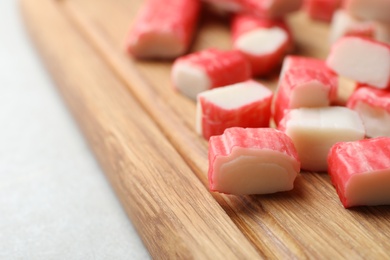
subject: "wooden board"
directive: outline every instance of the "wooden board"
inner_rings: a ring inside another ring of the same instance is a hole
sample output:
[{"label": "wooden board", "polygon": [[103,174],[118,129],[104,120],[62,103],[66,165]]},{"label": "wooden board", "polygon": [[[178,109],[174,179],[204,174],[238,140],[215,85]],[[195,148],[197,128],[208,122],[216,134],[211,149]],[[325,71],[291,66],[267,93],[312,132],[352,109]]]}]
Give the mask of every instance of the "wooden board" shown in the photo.
[{"label": "wooden board", "polygon": [[[297,178],[294,191],[272,195],[254,196],[232,196],[209,192],[207,188],[207,143],[195,133],[195,104],[172,89],[170,82],[171,61],[137,61],[126,55],[123,50],[124,39],[138,9],[142,5],[142,0],[60,0],[41,0],[38,6],[34,0],[22,0],[22,9],[26,24],[47,67],[72,111],[123,205],[153,258],[240,259],[273,258],[283,259],[298,258],[348,258],[352,259],[385,258],[390,250],[390,208],[386,206],[378,207],[364,207],[348,210],[342,207],[327,174],[304,172]],[[297,54],[324,58],[328,53],[327,38],[328,28],[326,24],[310,22],[302,13],[288,17],[297,41]],[[229,30],[225,20],[204,15],[192,51],[214,46],[227,50],[230,46]],[[258,79],[273,89],[278,78],[276,74],[266,79]]]}]

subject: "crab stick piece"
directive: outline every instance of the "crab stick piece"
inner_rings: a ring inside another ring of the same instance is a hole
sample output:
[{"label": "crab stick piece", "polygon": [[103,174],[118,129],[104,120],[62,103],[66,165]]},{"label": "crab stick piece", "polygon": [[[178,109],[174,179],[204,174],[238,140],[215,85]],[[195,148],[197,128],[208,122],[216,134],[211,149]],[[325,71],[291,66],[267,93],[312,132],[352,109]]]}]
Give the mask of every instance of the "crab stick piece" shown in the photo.
[{"label": "crab stick piece", "polygon": [[342,3],[342,0],[305,0],[304,5],[304,9],[310,18],[316,20],[321,20],[326,22],[330,22],[336,10],[340,8]]},{"label": "crab stick piece", "polygon": [[225,86],[240,82],[245,81],[251,78],[251,68],[249,63],[245,57],[238,50],[222,51],[215,49],[208,49],[206,50],[190,54],[176,59],[172,68],[172,79],[174,87],[180,92],[191,99],[196,100],[196,96],[201,92],[214,88]]},{"label": "crab stick piece", "polygon": [[284,60],[282,70],[279,81],[278,87],[275,93],[273,105],[273,120],[277,126],[288,110],[303,107],[321,107],[328,106],[336,100],[337,96],[338,77],[334,73],[327,69],[325,62],[322,60],[311,58],[289,55]]},{"label": "crab stick piece", "polygon": [[252,80],[249,80],[244,82],[207,91],[200,93],[197,98],[197,104],[196,131],[207,140],[214,135],[221,135],[228,127],[269,127],[271,112],[271,103],[273,95],[272,91],[263,85]]},{"label": "crab stick piece", "polygon": [[281,79],[281,83],[275,96],[274,110],[273,115],[275,123],[278,124],[285,114],[287,112],[292,109],[305,107],[309,108],[330,106],[331,103],[336,99],[337,93],[337,77],[328,78],[326,73],[309,69],[294,69],[286,72],[283,79]]},{"label": "crab stick piece", "polygon": [[381,90],[369,87],[360,87],[352,94],[348,101],[347,106],[348,107],[358,112],[360,115],[366,128],[366,135],[369,137],[375,137],[386,136],[390,137],[390,92],[385,90]]},{"label": "crab stick piece", "polygon": [[200,0],[147,0],[139,12],[129,33],[126,44],[127,51],[134,56],[138,58],[160,58],[164,59],[171,58],[175,58],[185,53],[188,49],[193,37],[200,10]]},{"label": "crab stick piece", "polygon": [[358,82],[363,83],[382,89],[390,87],[390,45],[377,42],[366,38],[347,36],[349,37],[344,37],[339,40],[332,46],[331,51],[327,58],[326,62],[328,67],[340,75],[349,78]]},{"label": "crab stick piece", "polygon": [[368,139],[352,142],[344,142],[338,143],[331,148],[328,159],[329,167],[329,173],[332,182],[335,187],[341,201],[345,208],[349,208],[355,206],[365,206],[386,205],[390,205],[390,137],[381,137],[379,138]]},{"label": "crab stick piece", "polygon": [[246,13],[250,14],[255,15],[262,18],[278,18],[283,17],[288,14],[295,11],[299,10],[302,4],[303,0],[202,0],[214,6],[219,10],[227,12],[240,13]]},{"label": "crab stick piece", "polygon": [[210,190],[228,194],[244,195],[253,194],[265,194],[291,190],[297,175],[300,170],[300,164],[296,150],[290,138],[283,133],[275,129],[269,128],[235,128],[228,128],[222,135],[210,137],[209,146],[209,166],[208,177]]},{"label": "crab stick piece", "polygon": [[341,8],[340,10],[336,11],[334,15],[331,23],[330,36],[330,41],[333,45],[336,41],[344,36],[357,36],[370,38],[377,41],[386,43],[390,43],[390,24],[380,22],[371,20],[361,20],[351,15]]},{"label": "crab stick piece", "polygon": [[385,22],[390,24],[390,18],[389,14],[390,10],[390,1],[386,0],[345,0],[344,7],[348,13],[359,18],[369,20],[376,20]]},{"label": "crab stick piece", "polygon": [[365,129],[362,121],[357,112],[345,107],[324,107],[322,108],[302,108],[290,110],[280,123],[278,128],[289,136],[292,140],[298,152],[301,163],[301,168],[310,171],[326,172],[328,167],[327,164],[327,156],[331,147],[337,142],[362,140],[365,136]]},{"label": "crab stick piece", "polygon": [[248,59],[251,64],[253,76],[262,76],[271,72],[280,65],[286,53],[293,48],[293,42],[290,30],[288,28],[284,20],[273,20],[261,18],[251,15],[237,14],[239,15],[234,16],[232,23],[232,36],[234,49],[241,51]]}]

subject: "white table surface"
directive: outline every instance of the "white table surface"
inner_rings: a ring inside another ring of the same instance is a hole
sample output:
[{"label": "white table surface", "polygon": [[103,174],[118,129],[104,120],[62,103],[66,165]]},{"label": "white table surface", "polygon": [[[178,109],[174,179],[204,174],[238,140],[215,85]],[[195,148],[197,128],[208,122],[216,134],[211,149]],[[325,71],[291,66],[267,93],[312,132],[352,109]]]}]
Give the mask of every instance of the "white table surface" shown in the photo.
[{"label": "white table surface", "polygon": [[44,68],[25,31],[16,0],[0,0],[0,259],[146,259],[150,258],[136,232],[127,217],[71,115]]}]

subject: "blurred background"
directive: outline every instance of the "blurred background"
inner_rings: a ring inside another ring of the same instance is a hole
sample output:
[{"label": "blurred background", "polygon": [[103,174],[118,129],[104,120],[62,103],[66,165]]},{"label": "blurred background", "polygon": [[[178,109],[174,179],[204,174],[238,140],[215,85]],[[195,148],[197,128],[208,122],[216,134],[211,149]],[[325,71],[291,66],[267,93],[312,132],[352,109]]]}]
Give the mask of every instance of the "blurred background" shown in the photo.
[{"label": "blurred background", "polygon": [[40,60],[26,32],[20,12],[17,0],[0,0],[0,259],[146,259],[150,258],[132,225],[126,216],[109,184],[87,145],[84,139]]}]

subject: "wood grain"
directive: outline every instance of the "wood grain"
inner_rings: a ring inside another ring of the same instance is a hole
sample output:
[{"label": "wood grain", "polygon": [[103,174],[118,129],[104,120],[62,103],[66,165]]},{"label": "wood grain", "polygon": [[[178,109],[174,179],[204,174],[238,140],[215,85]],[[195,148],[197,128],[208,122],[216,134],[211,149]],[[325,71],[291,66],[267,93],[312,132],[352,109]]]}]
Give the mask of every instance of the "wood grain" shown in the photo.
[{"label": "wood grain", "polygon": [[[174,91],[170,84],[171,61],[135,61],[123,52],[123,43],[130,25],[142,1],[138,0],[119,0],[115,1],[103,0],[65,0],[56,2],[57,12],[67,17],[67,27],[73,27],[73,34],[81,33],[89,45],[89,55],[98,54],[113,73],[102,72],[93,66],[83,69],[85,74],[97,76],[108,84],[106,77],[116,80],[116,85],[124,85],[127,89],[122,89],[118,96],[134,96],[143,112],[137,116],[124,114],[125,106],[111,110],[113,119],[121,115],[123,119],[113,122],[100,119],[106,112],[93,107],[87,111],[79,108],[80,104],[90,103],[93,96],[88,95],[90,86],[83,84],[76,85],[83,90],[63,87],[68,84],[63,75],[78,72],[73,65],[68,64],[67,54],[58,54],[59,50],[52,47],[50,55],[44,55],[44,59],[52,66],[61,59],[64,63],[62,68],[54,67],[52,71],[70,104],[82,125],[92,145],[105,168],[116,188],[121,187],[118,195],[131,213],[136,208],[137,214],[130,214],[150,251],[157,257],[156,250],[168,250],[162,239],[157,239],[141,225],[148,218],[143,216],[145,207],[128,203],[128,187],[122,184],[129,182],[132,176],[121,173],[124,169],[111,166],[123,160],[128,160],[128,148],[137,138],[138,133],[143,135],[145,144],[150,143],[149,126],[158,132],[159,139],[165,140],[162,145],[155,140],[146,154],[153,153],[153,157],[145,156],[149,163],[160,163],[159,158],[171,158],[170,164],[186,168],[184,176],[203,192],[208,194],[207,190],[198,186],[207,186],[207,143],[194,132],[195,104]],[[305,172],[300,175],[292,192],[262,196],[230,196],[213,193],[214,204],[210,204],[208,213],[214,212],[214,208],[221,214],[218,203],[230,218],[257,250],[261,257],[282,259],[299,258],[348,258],[352,259],[385,258],[388,254],[390,247],[390,212],[389,207],[376,207],[347,210],[343,209],[327,175],[323,174]],[[288,18],[297,42],[297,54],[322,58],[326,57],[328,50],[327,40],[328,26],[322,23],[309,21],[305,15],[299,13]],[[230,48],[229,30],[226,19],[215,19],[205,12],[192,48],[194,50],[215,46],[225,49]],[[46,53],[50,42],[60,44],[63,40],[56,39],[54,29],[49,27],[44,31],[38,25],[43,21],[35,21],[36,38],[45,38],[45,44],[37,42]],[[120,133],[128,138],[122,139],[123,143],[114,142],[109,150],[100,146],[99,139],[110,138],[111,132]],[[133,127],[140,129],[139,125],[134,125],[125,120],[143,120],[150,117],[157,125],[147,124],[138,132],[131,134],[132,139],[128,136]],[[230,244],[236,243],[235,251],[247,251],[246,240],[236,240],[233,232]],[[190,195],[181,197],[180,202],[185,204],[200,200],[197,193],[189,190]],[[188,243],[188,237],[183,236],[181,232],[172,228],[171,233],[180,232],[173,235],[178,243]],[[278,75],[273,76],[259,80],[274,89]],[[74,57],[84,57],[85,41],[81,50],[78,43],[66,49],[79,51]],[[146,175],[153,173],[144,163],[138,162],[135,166]],[[194,231],[199,229],[196,217],[183,229]],[[174,147],[178,153],[174,156],[165,156],[165,146]],[[103,131],[96,140],[96,134],[92,131],[96,127],[106,130],[109,126],[110,132]],[[112,95],[111,89],[99,90],[102,100],[104,93]],[[222,229],[228,234],[223,224],[217,224],[216,233]],[[160,195],[166,196],[173,189],[161,190]],[[147,186],[140,191],[146,193],[155,192]],[[183,174],[169,184],[180,183]],[[149,203],[150,196],[144,199],[141,203]],[[137,197],[137,191],[132,191],[129,195]],[[76,94],[78,102],[72,100]],[[218,248],[214,257],[218,258]],[[84,90],[83,95],[77,93]],[[169,222],[163,224],[175,225]],[[226,221],[230,219],[222,217]],[[184,161],[190,169],[185,166]]]},{"label": "wood grain", "polygon": [[[38,6],[34,0],[24,0],[22,5],[26,20],[52,75],[90,142],[107,175],[153,257],[168,259],[176,258],[181,259],[208,259],[223,258],[252,259],[259,256],[252,246],[226,215],[205,188],[196,178],[171,145],[161,133],[154,123],[91,49],[70,26],[52,0],[42,0]],[[237,240],[240,244],[240,248],[237,247]]]}]

